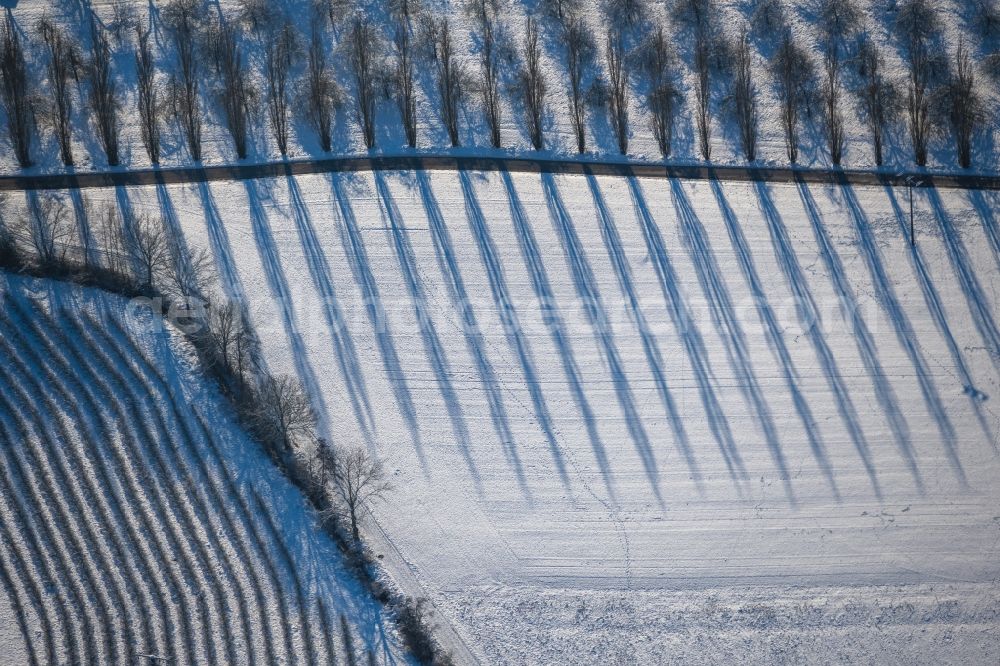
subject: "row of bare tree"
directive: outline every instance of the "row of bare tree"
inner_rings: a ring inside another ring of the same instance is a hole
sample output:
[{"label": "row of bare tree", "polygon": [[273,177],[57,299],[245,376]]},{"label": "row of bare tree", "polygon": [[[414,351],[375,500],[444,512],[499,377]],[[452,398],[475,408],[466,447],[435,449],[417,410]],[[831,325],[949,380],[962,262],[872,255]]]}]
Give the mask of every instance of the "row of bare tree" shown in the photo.
[{"label": "row of bare tree", "polygon": [[[744,156],[751,161],[757,159],[760,53],[767,60],[767,79],[778,102],[789,162],[797,162],[803,119],[819,118],[832,164],[840,165],[845,147],[845,94],[852,93],[859,115],[869,130],[877,165],[883,163],[885,138],[899,118],[905,118],[915,163],[925,166],[930,140],[950,127],[961,167],[970,166],[974,133],[984,125],[987,98],[980,93],[970,51],[962,42],[947,63],[940,20],[931,0],[900,0],[892,26],[907,70],[906,82],[890,77],[885,52],[872,35],[855,0],[816,0],[819,63],[792,31],[782,0],[753,0],[748,25],[732,41],[719,32],[716,0],[677,0],[672,5],[672,32],[653,24],[642,0],[607,0],[605,10],[611,26],[599,41],[582,18],[579,0],[545,0],[542,18],[528,17],[521,45],[512,43],[501,0],[467,0],[478,72],[470,67],[451,22],[411,0],[396,0],[390,5],[389,26],[380,26],[365,14],[343,15],[334,0],[317,0],[307,45],[286,15],[261,0],[244,0],[239,16],[209,18],[201,0],[169,0],[157,16],[170,40],[169,56],[158,60],[151,48],[150,29],[118,17],[106,25],[91,14],[86,57],[74,36],[47,18],[36,29],[45,47],[45,70],[52,101],[49,121],[64,164],[73,166],[74,83],[84,82],[91,121],[110,165],[118,165],[121,101],[112,43],[134,50],[137,110],[143,145],[152,163],[159,163],[164,121],[175,121],[193,160],[200,160],[203,114],[216,108],[240,159],[246,158],[257,107],[262,107],[280,154],[288,154],[293,105],[326,151],[332,150],[334,113],[349,98],[366,147],[376,148],[379,105],[389,98],[397,108],[407,144],[418,144],[418,89],[430,89],[450,145],[461,144],[464,113],[471,105],[480,108],[493,147],[500,148],[505,95],[522,112],[525,131],[534,149],[544,149],[552,92],[544,56],[546,38],[561,64],[576,150],[586,152],[588,123],[596,113],[606,118],[622,155],[629,151],[631,92],[642,92],[652,132],[664,157],[671,155],[675,126],[684,106],[680,49],[685,49],[693,70],[688,78],[697,146],[702,159],[711,160],[713,114],[731,114]],[[22,166],[30,166],[36,100],[30,91],[31,68],[19,29],[8,12],[0,37],[3,103],[14,153]],[[352,95],[342,95],[332,62],[343,63]],[[982,5],[983,31],[1000,32],[988,19],[995,0],[974,0]]]}]

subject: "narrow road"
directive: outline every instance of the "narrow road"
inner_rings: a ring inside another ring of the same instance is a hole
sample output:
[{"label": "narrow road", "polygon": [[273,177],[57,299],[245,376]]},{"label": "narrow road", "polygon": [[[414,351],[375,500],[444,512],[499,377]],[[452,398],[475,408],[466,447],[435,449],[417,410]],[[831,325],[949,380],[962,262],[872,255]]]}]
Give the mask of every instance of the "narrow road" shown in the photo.
[{"label": "narrow road", "polygon": [[0,191],[63,189],[236,180],[337,172],[437,170],[462,171],[497,171],[571,174],[628,175],[650,178],[665,177],[695,180],[718,179],[728,181],[800,182],[823,184],[845,183],[857,186],[905,186],[989,190],[1000,190],[1000,175],[979,175],[968,173],[939,173],[920,171],[896,173],[865,170],[840,170],[757,166],[689,165],[633,160],[610,161],[575,158],[553,158],[420,155],[373,155],[229,165],[22,175],[0,175]]}]

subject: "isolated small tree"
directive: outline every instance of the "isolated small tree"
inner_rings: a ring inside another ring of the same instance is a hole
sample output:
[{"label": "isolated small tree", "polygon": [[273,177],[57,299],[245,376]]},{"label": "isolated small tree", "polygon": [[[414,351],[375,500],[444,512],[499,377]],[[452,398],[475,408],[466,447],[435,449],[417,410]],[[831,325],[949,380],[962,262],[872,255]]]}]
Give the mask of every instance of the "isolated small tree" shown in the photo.
[{"label": "isolated small tree", "polygon": [[264,38],[264,71],[268,94],[267,104],[270,123],[281,156],[287,155],[288,149],[289,115],[288,109],[289,101],[289,78],[292,64],[297,52],[296,32],[290,22],[286,20],[279,27]]},{"label": "isolated small tree", "polygon": [[73,167],[74,161],[72,149],[72,92],[71,79],[75,78],[80,60],[78,49],[72,38],[49,18],[45,17],[39,21],[37,29],[45,44],[48,58],[47,69],[49,84],[52,90],[52,111],[53,125],[59,146],[61,159],[64,165]]},{"label": "isolated small tree", "polygon": [[885,71],[884,57],[880,49],[869,37],[864,36],[859,47],[858,60],[859,87],[856,91],[862,116],[871,134],[876,166],[883,165],[883,152],[884,138],[888,125],[895,113],[896,92],[891,80],[887,78]]},{"label": "isolated small tree", "polygon": [[91,22],[91,56],[88,68],[88,74],[90,94],[90,104],[99,139],[106,154],[108,165],[113,166],[119,165],[118,126],[118,115],[119,101],[117,97],[117,88],[112,69],[111,49],[103,30],[92,15]]},{"label": "isolated small tree", "polygon": [[519,86],[525,110],[530,139],[535,150],[541,150],[544,144],[543,135],[543,120],[545,113],[546,81],[542,70],[541,51],[537,21],[533,17],[529,16],[526,23],[524,47],[524,63],[519,79]]},{"label": "isolated small tree", "polygon": [[481,74],[481,91],[484,114],[489,128],[491,145],[495,148],[501,147],[500,129],[502,108],[500,96],[499,78],[500,66],[496,40],[497,20],[495,6],[493,0],[474,0],[473,12],[479,31],[481,42],[479,57]]},{"label": "isolated small tree", "polygon": [[364,506],[377,500],[382,500],[394,488],[388,480],[383,463],[362,448],[348,448],[335,450],[335,463],[333,471],[334,489],[350,520],[352,536],[356,542],[360,542],[359,523],[359,513]]},{"label": "isolated small tree", "polygon": [[574,132],[578,152],[582,154],[586,151],[586,95],[583,82],[585,72],[593,56],[593,42],[592,37],[583,20],[576,16],[569,16],[565,19],[564,40],[566,63],[569,87],[569,100],[571,124]]},{"label": "isolated small tree", "polygon": [[417,144],[417,115],[414,58],[410,27],[408,21],[404,16],[397,21],[393,42],[395,49],[395,61],[394,76],[395,90],[394,94],[400,114],[407,142],[411,148],[415,148]]},{"label": "isolated small tree", "polygon": [[315,427],[316,417],[307,393],[297,379],[287,375],[276,377],[265,373],[258,382],[258,397],[257,404],[261,411],[255,415],[254,422],[259,431],[269,441],[278,447],[278,453],[287,458],[293,453],[297,438],[310,435]]},{"label": "isolated small tree", "polygon": [[976,89],[974,70],[971,59],[964,43],[960,41],[955,58],[955,66],[948,83],[946,99],[948,110],[948,116],[955,139],[958,161],[961,168],[970,168],[971,161],[972,138],[984,114],[982,100]]},{"label": "isolated small tree", "polygon": [[772,62],[773,75],[776,85],[781,106],[781,121],[784,132],[788,159],[793,164],[797,162],[798,150],[799,113],[801,108],[807,101],[807,87],[812,78],[811,64],[808,56],[795,42],[789,28],[783,35]]},{"label": "isolated small tree", "polygon": [[17,26],[15,24],[9,9],[0,34],[0,83],[2,87],[2,102],[6,115],[10,140],[19,164],[23,169],[32,166],[31,153],[32,128],[34,124],[34,115],[29,86],[27,65]]},{"label": "isolated small tree", "polygon": [[909,74],[906,105],[910,136],[916,164],[921,167],[926,165],[929,141],[932,129],[930,105],[936,73],[936,59],[931,52],[931,42],[940,30],[936,12],[927,0],[907,0],[899,6],[896,19],[896,29],[902,43]]},{"label": "isolated small tree", "polygon": [[173,0],[162,9],[165,22],[173,39],[177,61],[177,71],[172,75],[171,96],[175,114],[182,127],[191,157],[195,161],[201,161],[201,148],[202,126],[199,92],[201,77],[198,54],[198,37],[201,21],[202,3],[198,0]]},{"label": "isolated small tree", "polygon": [[224,114],[224,120],[231,136],[239,159],[245,159],[247,155],[247,141],[251,103],[254,92],[248,79],[240,43],[240,39],[234,26],[220,19],[218,30],[213,36],[213,48],[221,81],[217,95]]},{"label": "isolated small tree", "polygon": [[332,133],[332,116],[338,100],[336,84],[331,75],[326,54],[321,28],[314,23],[312,30],[308,58],[306,97],[306,117],[319,138],[321,149],[325,152],[331,151]]},{"label": "isolated small tree", "polygon": [[647,79],[648,90],[647,103],[650,113],[652,130],[663,157],[669,157],[671,152],[674,121],[677,103],[680,96],[673,74],[675,59],[665,32],[661,26],[653,34],[645,50],[644,69]]},{"label": "isolated small tree", "polygon": [[617,143],[620,153],[624,155],[628,152],[629,128],[628,87],[628,75],[625,62],[626,58],[621,31],[613,29],[609,31],[606,40],[606,56],[609,80],[609,92],[608,105],[611,124],[617,139]]},{"label": "isolated small tree", "polygon": [[463,72],[455,51],[449,21],[446,17],[436,22],[434,29],[434,50],[437,73],[437,84],[442,116],[452,147],[460,144],[458,129],[459,114],[463,95]]},{"label": "isolated small tree", "polygon": [[135,60],[137,76],[137,104],[139,115],[141,139],[151,163],[155,165],[159,163],[160,150],[159,99],[159,89],[156,80],[155,64],[150,46],[150,32],[139,29],[137,33],[137,45],[135,53]]},{"label": "isolated small tree", "polygon": [[370,150],[376,146],[375,117],[377,101],[377,83],[378,65],[376,61],[380,48],[375,28],[365,16],[357,16],[354,21],[347,42],[348,59],[354,80],[357,119],[362,130],[365,146]]},{"label": "isolated small tree", "polygon": [[755,161],[757,144],[758,126],[757,93],[753,78],[754,64],[748,33],[745,29],[738,39],[736,46],[733,81],[733,102],[741,143],[745,157],[750,162]]}]

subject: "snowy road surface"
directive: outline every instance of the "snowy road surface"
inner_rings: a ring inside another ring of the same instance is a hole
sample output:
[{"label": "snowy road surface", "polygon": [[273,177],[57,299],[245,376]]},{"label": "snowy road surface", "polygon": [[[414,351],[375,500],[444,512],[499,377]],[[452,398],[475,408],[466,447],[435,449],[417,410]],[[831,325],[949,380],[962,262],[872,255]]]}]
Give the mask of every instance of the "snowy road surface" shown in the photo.
[{"label": "snowy road surface", "polygon": [[247,300],[271,368],[296,373],[316,397],[325,436],[374,447],[391,468],[397,490],[375,515],[406,563],[481,660],[502,663],[610,663],[735,660],[993,661],[1000,657],[996,579],[1000,571],[1000,494],[997,443],[1000,430],[1000,237],[996,225],[997,194],[946,190],[915,192],[917,246],[910,248],[907,192],[881,188],[495,173],[382,172],[87,191],[88,198],[162,215],[190,247],[210,250],[227,293]]}]

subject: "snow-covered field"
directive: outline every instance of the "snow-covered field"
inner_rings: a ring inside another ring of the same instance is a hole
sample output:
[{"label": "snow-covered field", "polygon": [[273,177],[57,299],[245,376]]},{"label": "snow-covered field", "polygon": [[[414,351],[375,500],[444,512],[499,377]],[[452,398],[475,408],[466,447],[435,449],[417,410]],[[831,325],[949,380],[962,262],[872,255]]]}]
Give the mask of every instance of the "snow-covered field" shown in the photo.
[{"label": "snow-covered field", "polygon": [[174,663],[295,663],[299,658],[325,663],[373,656],[378,663],[406,663],[389,619],[345,569],[337,548],[316,526],[300,495],[236,426],[217,393],[203,384],[189,348],[157,324],[147,310],[95,291],[6,276],[0,281],[0,443],[0,577],[0,662],[7,664],[146,663],[153,659]]},{"label": "snow-covered field", "polygon": [[188,247],[210,249],[227,292],[246,299],[272,371],[295,372],[315,395],[325,437],[368,445],[387,461],[397,488],[367,527],[418,580],[478,656],[486,662],[539,663],[777,660],[995,663],[1000,526],[997,479],[1000,260],[993,193],[919,189],[914,193],[916,246],[910,248],[907,192],[878,189],[463,172],[364,174],[89,191],[87,197],[161,215],[182,230]]}]

